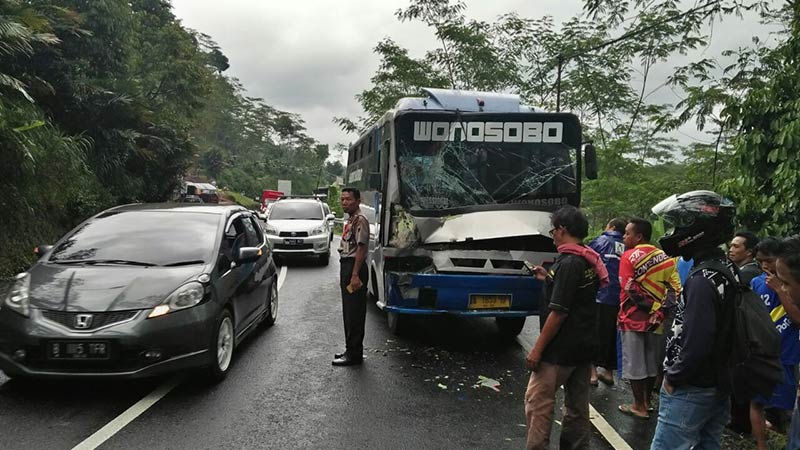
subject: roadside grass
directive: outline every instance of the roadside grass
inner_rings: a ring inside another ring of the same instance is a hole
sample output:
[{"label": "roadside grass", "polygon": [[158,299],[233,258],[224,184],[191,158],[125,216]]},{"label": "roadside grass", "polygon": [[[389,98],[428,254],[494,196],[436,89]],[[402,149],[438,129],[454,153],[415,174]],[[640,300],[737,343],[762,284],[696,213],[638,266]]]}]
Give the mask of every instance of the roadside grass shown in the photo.
[{"label": "roadside grass", "polygon": [[36,257],[33,252],[34,247],[41,245],[53,244],[72,227],[63,225],[36,217],[32,214],[27,214],[24,223],[35,224],[35,226],[12,226],[4,231],[4,236],[0,236],[0,276],[0,281],[10,281],[15,274],[25,271],[36,262]]},{"label": "roadside grass", "polygon": [[[757,450],[756,444],[753,438],[748,434],[739,434],[726,429],[722,437],[721,447],[724,449],[749,450]],[[786,435],[768,430],[767,441],[767,450],[786,450],[787,440]]]},{"label": "roadside grass", "polygon": [[248,197],[239,193],[231,191],[220,190],[220,197],[223,199],[228,199],[233,202],[246,208],[253,210],[258,209],[259,203]]}]

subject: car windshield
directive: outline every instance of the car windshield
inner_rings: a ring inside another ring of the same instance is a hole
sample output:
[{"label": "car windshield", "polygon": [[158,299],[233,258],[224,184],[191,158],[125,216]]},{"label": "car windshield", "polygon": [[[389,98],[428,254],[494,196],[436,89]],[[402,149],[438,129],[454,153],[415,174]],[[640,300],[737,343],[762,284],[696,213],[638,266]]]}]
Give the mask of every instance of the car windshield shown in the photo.
[{"label": "car windshield", "polygon": [[220,217],[215,214],[183,212],[153,211],[127,211],[111,213],[88,221],[75,230],[69,237],[54,248],[49,261],[56,263],[103,263],[123,265],[181,265],[189,262],[198,263],[211,261]]},{"label": "car windshield", "polygon": [[319,204],[310,202],[292,202],[280,201],[271,206],[268,220],[320,220],[323,218],[322,209]]},{"label": "car windshield", "polygon": [[[409,210],[440,210],[483,205],[515,203],[541,205],[541,199],[560,199],[577,192],[576,167],[577,148],[580,144],[580,136],[569,122],[539,122],[524,116],[514,118],[501,116],[466,119],[462,122],[452,122],[454,116],[431,117],[409,115],[398,120],[398,167],[403,202]],[[487,142],[490,132],[496,133],[492,142]],[[553,137],[542,139],[552,130]],[[469,140],[474,134],[481,139]]]}]

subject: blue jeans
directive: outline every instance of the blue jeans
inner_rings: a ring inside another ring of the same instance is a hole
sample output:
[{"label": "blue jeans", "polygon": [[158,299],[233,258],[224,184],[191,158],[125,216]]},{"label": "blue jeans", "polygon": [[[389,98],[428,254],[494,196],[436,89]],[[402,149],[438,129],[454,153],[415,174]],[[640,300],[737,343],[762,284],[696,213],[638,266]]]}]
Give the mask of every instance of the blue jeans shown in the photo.
[{"label": "blue jeans", "polygon": [[800,450],[800,409],[798,409],[798,405],[796,404],[792,417],[790,427],[787,434],[787,450]]},{"label": "blue jeans", "polygon": [[721,450],[720,441],[723,430],[730,418],[730,399],[728,395],[721,394],[714,388],[701,388],[689,386],[676,387],[671,396],[661,387],[658,421],[653,440],[650,450]]}]

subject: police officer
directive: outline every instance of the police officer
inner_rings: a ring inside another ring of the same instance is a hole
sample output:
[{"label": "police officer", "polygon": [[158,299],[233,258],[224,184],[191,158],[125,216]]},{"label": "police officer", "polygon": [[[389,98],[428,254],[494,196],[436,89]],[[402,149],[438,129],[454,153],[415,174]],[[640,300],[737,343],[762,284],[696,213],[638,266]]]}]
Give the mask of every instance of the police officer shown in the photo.
[{"label": "police officer", "polygon": [[341,203],[343,210],[350,216],[345,224],[339,249],[340,255],[340,286],[342,294],[343,317],[346,343],[346,352],[336,355],[332,363],[335,366],[345,366],[361,364],[363,360],[363,346],[367,301],[366,285],[368,278],[368,271],[366,261],[369,237],[369,222],[360,210],[360,190],[350,187],[344,187],[341,194]]}]

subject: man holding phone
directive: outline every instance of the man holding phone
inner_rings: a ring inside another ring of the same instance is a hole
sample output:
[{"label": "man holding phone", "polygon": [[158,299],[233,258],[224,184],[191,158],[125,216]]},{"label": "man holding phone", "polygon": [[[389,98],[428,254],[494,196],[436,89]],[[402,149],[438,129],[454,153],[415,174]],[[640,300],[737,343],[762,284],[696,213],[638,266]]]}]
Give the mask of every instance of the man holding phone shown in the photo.
[{"label": "man holding phone", "polygon": [[344,187],[341,194],[341,203],[343,210],[349,216],[344,228],[339,249],[340,255],[340,284],[342,296],[343,317],[346,345],[346,352],[335,355],[332,365],[337,366],[344,366],[357,365],[363,363],[363,341],[365,330],[365,325],[367,302],[366,284],[368,280],[368,271],[366,261],[369,238],[369,222],[360,209],[360,191],[352,187]]},{"label": "man holding phone", "polygon": [[536,278],[544,282],[546,287],[545,302],[541,310],[540,324],[541,332],[527,358],[527,366],[532,370],[525,396],[525,410],[528,428],[526,450],[549,450],[556,393],[560,385],[564,386],[564,412],[559,449],[574,450],[586,448],[590,434],[589,409],[589,380],[594,352],[595,299],[598,288],[608,284],[608,274],[599,255],[581,243],[588,233],[588,222],[584,214],[574,206],[565,206],[552,214],[550,234],[559,253],[549,270],[539,266],[527,265]]}]

